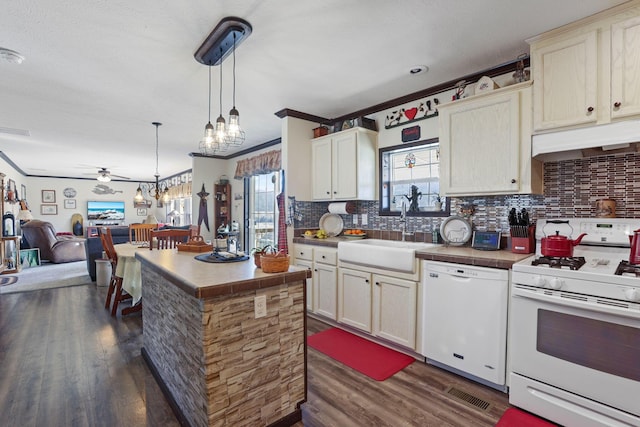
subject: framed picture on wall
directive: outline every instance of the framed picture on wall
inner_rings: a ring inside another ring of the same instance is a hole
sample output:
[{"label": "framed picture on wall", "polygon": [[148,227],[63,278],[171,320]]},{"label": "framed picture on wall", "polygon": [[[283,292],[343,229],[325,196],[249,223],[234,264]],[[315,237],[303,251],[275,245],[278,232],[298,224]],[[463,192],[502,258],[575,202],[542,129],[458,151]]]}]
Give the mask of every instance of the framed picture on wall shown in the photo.
[{"label": "framed picture on wall", "polygon": [[147,209],[145,208],[138,208],[137,211],[137,216],[146,216],[147,214]]},{"label": "framed picture on wall", "polygon": [[42,204],[41,207],[41,215],[57,215],[57,205],[53,204],[54,205],[48,205]]},{"label": "framed picture on wall", "polygon": [[65,199],[64,202],[64,208],[67,209],[76,209],[76,200],[74,199]]},{"label": "framed picture on wall", "polygon": [[55,190],[42,190],[42,203],[56,203]]}]

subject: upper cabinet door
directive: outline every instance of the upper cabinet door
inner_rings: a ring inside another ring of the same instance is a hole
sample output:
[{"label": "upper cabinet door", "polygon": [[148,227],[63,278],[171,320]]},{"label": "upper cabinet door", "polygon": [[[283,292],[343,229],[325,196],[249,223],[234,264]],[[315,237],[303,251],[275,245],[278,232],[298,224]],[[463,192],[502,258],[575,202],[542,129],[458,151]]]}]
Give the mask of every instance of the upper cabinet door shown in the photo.
[{"label": "upper cabinet door", "polygon": [[332,170],[332,178],[333,198],[338,200],[343,199],[357,199],[357,187],[358,183],[357,179],[358,157],[357,133],[352,132],[345,134],[337,134],[333,141],[334,158]]},{"label": "upper cabinet door", "polygon": [[332,163],[332,140],[328,138],[312,141],[312,196],[314,200],[328,200],[332,199],[331,165]]},{"label": "upper cabinet door", "polygon": [[441,176],[441,188],[445,194],[456,195],[518,193],[520,188],[520,95],[518,91],[510,91],[506,93],[494,94],[476,99],[469,99],[448,104],[439,109]]},{"label": "upper cabinet door", "polygon": [[611,30],[611,117],[616,118],[640,114],[640,17],[634,17],[618,23],[612,24]]},{"label": "upper cabinet door", "polygon": [[597,121],[597,95],[598,73],[597,30],[583,34],[532,48],[532,56],[534,88],[534,130],[541,130],[593,122]]}]

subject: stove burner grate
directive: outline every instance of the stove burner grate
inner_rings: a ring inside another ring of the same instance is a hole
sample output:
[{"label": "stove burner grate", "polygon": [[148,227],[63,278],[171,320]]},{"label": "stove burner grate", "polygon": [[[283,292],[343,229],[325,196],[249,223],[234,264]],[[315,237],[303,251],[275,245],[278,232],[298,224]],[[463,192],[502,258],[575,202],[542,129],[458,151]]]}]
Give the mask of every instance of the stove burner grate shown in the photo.
[{"label": "stove burner grate", "polygon": [[557,268],[568,267],[572,270],[577,270],[584,265],[586,261],[584,257],[556,257],[542,256],[532,261],[532,265],[548,265],[553,268]]},{"label": "stove burner grate", "polygon": [[630,264],[629,261],[623,260],[622,260],[619,264],[615,272],[615,275],[621,275],[625,273],[628,273],[635,274],[636,277],[640,277],[640,265]]}]

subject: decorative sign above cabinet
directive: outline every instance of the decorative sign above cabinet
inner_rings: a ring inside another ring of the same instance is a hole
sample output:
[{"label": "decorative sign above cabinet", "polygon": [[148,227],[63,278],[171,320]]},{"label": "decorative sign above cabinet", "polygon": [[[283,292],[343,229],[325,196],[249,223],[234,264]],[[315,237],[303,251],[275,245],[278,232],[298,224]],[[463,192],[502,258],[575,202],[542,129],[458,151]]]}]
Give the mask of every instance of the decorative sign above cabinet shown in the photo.
[{"label": "decorative sign above cabinet", "polygon": [[438,110],[439,100],[435,97],[429,100],[421,101],[419,105],[411,108],[402,108],[392,112],[386,116],[385,125],[385,129],[390,129],[399,126],[405,125],[413,122],[438,116]]}]

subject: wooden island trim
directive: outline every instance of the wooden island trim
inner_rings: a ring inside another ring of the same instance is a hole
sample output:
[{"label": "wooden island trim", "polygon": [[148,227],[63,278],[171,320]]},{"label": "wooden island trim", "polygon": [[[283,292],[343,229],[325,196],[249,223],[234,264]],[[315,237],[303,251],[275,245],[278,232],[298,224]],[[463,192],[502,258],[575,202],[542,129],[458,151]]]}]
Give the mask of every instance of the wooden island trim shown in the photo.
[{"label": "wooden island trim", "polygon": [[[143,355],[183,424],[195,426],[232,425],[236,426],[249,425],[282,426],[291,425],[301,420],[301,406],[306,400],[306,351],[305,280],[310,272],[293,268],[287,273],[267,274],[256,268],[252,262],[225,264],[207,264],[193,259],[193,255],[180,254],[175,251],[149,251],[135,256],[142,262],[144,337]],[[263,294],[267,301],[267,316],[255,319],[254,298]]]}]

